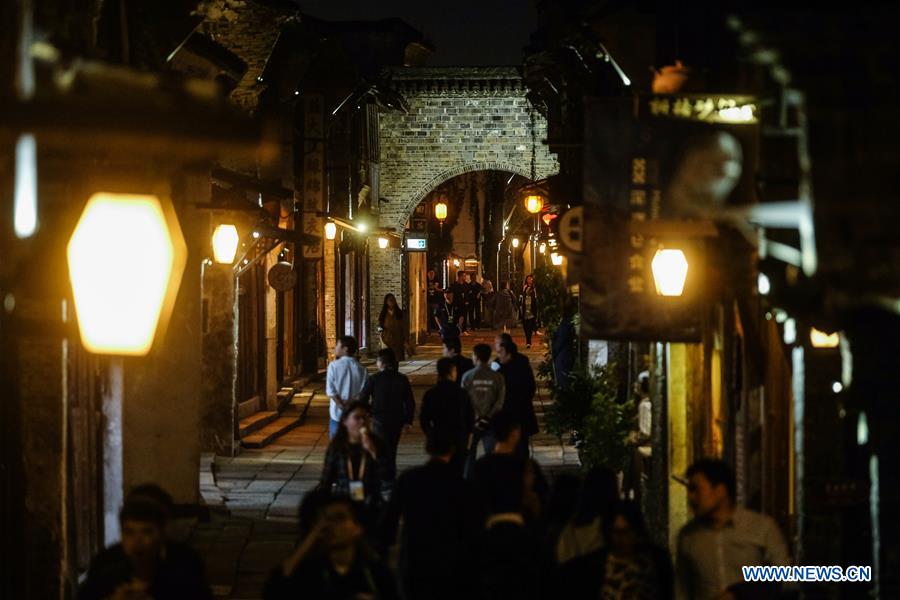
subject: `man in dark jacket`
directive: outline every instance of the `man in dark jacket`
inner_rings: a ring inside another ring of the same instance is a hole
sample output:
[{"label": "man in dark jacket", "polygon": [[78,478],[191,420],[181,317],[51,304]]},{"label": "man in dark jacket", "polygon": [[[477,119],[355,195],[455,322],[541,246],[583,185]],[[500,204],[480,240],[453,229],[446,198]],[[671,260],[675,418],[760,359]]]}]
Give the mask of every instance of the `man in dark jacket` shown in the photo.
[{"label": "man in dark jacket", "polygon": [[438,304],[433,316],[438,328],[442,340],[445,340],[459,337],[461,331],[461,327],[465,319],[463,315],[462,310],[456,303],[456,297],[453,291],[448,289],[444,293],[444,299]]},{"label": "man in dark jacket", "polygon": [[503,411],[512,419],[518,422],[521,427],[521,438],[517,453],[525,457],[529,456],[529,438],[539,431],[537,420],[532,402],[536,391],[536,384],[529,360],[526,356],[519,354],[516,343],[504,340],[499,345],[498,357],[500,366],[500,373],[504,376],[506,384],[506,398]]},{"label": "man in dark jacket", "polygon": [[468,334],[468,330],[472,327],[468,316],[470,307],[472,300],[472,291],[470,286],[466,279],[466,273],[460,270],[457,274],[457,281],[449,286],[449,291],[453,292],[454,296],[454,301],[458,308],[463,318],[461,321],[461,330],[464,334]]},{"label": "man in dark jacket", "polygon": [[476,472],[476,484],[484,501],[485,516],[484,527],[479,546],[479,576],[480,598],[495,600],[535,600],[551,597],[548,593],[552,566],[552,556],[541,543],[538,534],[526,523],[525,498],[528,462],[512,455],[493,454],[480,460]]},{"label": "man in dark jacket", "polygon": [[165,530],[169,517],[170,507],[159,501],[156,495],[131,492],[120,512],[121,542],[104,550],[92,560],[86,579],[78,595],[79,600],[102,600],[121,597],[211,600],[212,594],[207,582],[202,561],[188,546],[166,539]]},{"label": "man in dark jacket", "polygon": [[452,360],[456,368],[456,383],[461,384],[463,375],[475,367],[473,360],[462,355],[462,345],[459,338],[450,338],[443,341],[442,350],[442,355]]},{"label": "man in dark jacket", "polygon": [[[452,359],[444,357],[437,361],[438,381],[437,385],[427,391],[423,397],[420,418],[421,427],[428,438],[436,434],[449,436],[456,440],[456,448],[467,448],[470,434],[474,425],[474,415],[471,403],[467,394],[456,382],[456,368]],[[465,452],[456,452],[452,462],[462,476],[465,459]]]},{"label": "man in dark jacket", "polygon": [[384,556],[394,542],[401,517],[403,522],[398,565],[399,576],[406,600],[452,600],[474,596],[477,560],[476,537],[480,527],[475,499],[472,490],[450,463],[454,454],[462,450],[455,448],[456,438],[435,431],[428,439],[426,447],[431,459],[425,465],[411,469],[401,475],[382,519],[380,530],[380,539]]},{"label": "man in dark jacket", "polygon": [[384,474],[387,482],[392,482],[396,477],[396,453],[402,431],[409,431],[414,420],[415,402],[412,388],[406,375],[399,373],[394,351],[387,347],[378,352],[376,362],[379,372],[368,379],[360,399],[369,403],[372,409],[373,425],[376,433],[383,441],[382,455]]}]

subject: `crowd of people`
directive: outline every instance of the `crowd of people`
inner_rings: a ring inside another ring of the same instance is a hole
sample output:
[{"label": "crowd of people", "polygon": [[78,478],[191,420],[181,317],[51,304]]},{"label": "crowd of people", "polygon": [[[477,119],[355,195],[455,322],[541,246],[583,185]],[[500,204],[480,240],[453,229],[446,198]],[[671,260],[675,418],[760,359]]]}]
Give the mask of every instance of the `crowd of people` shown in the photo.
[{"label": "crowd of people", "polygon": [[435,327],[443,339],[470,334],[471,330],[481,328],[495,329],[507,332],[520,322],[524,330],[527,348],[531,347],[533,336],[539,329],[538,297],[532,274],[527,276],[518,294],[512,291],[510,281],[502,282],[499,290],[495,292],[492,281],[484,279],[479,283],[473,274],[463,271],[457,272],[457,280],[445,289],[441,289],[433,271],[427,271],[427,294],[428,310],[431,320],[428,327]]},{"label": "crowd of people", "polygon": [[[384,599],[489,599],[600,598],[632,599],[677,598],[715,599],[772,598],[779,591],[770,584],[745,584],[741,565],[788,565],[791,561],[783,538],[773,519],[736,506],[734,474],[724,461],[702,458],[688,469],[688,498],[696,516],[680,530],[674,564],[667,549],[654,544],[638,504],[622,498],[618,475],[608,468],[595,468],[583,476],[562,473],[550,484],[529,450],[529,438],[538,431],[532,402],[536,389],[530,364],[507,333],[496,336],[494,348],[477,343],[466,358],[458,336],[443,340],[443,357],[437,361],[437,383],[423,395],[417,423],[425,435],[428,461],[397,476],[396,456],[399,440],[416,422],[416,405],[409,379],[399,372],[396,354],[388,347],[377,354],[378,372],[370,376],[356,358],[356,339],[340,337],[327,373],[326,390],[330,400],[330,439],[318,487],[306,495],[299,506],[299,540],[290,556],[274,567],[264,586],[263,598]],[[167,539],[164,532],[171,512],[171,499],[156,486],[143,486],[130,493],[120,514],[122,541],[95,558],[80,594],[81,599],[211,598],[201,561],[190,548]]]}]

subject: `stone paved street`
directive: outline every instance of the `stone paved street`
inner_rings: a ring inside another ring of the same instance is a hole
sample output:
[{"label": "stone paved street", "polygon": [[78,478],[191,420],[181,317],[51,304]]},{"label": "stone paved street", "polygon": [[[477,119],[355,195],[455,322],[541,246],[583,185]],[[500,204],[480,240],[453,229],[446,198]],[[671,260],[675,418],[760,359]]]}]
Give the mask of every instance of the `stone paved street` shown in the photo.
[{"label": "stone paved street", "polygon": [[[213,511],[211,521],[186,528],[182,534],[206,559],[210,579],[217,597],[236,599],[260,598],[262,584],[271,568],[289,553],[295,541],[296,513],[302,496],[317,484],[327,446],[328,400],[324,393],[324,381],[312,382],[305,391],[314,391],[312,402],[304,424],[279,437],[272,445],[260,450],[243,450],[239,456],[232,458],[206,456],[201,467],[201,490],[205,501]],[[419,347],[415,355],[401,364],[401,371],[410,377],[418,404],[424,391],[436,382],[435,363],[440,356],[440,343],[436,335]],[[543,433],[533,438],[533,454],[551,478],[558,470],[578,468],[577,453],[574,448],[563,446],[558,438]],[[403,436],[398,453],[398,470],[402,470],[425,462],[424,436],[416,425],[411,433]],[[527,353],[535,368],[542,359],[542,344],[538,341],[531,350],[525,350],[521,333],[517,331],[513,333],[522,351]],[[480,342],[493,343],[493,332],[484,331],[463,338],[464,352],[469,353],[473,345]],[[549,401],[547,391],[542,385],[534,405],[540,420],[543,415],[543,403]]]}]

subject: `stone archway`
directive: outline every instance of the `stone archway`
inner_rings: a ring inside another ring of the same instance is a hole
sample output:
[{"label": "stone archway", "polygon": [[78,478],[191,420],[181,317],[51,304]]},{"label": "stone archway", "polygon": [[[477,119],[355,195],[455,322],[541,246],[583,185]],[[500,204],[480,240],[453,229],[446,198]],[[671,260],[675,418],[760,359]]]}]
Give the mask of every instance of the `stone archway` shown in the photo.
[{"label": "stone archway", "polygon": [[[392,87],[404,97],[409,108],[408,112],[382,112],[379,117],[379,190],[375,208],[380,226],[402,231],[414,209],[427,194],[448,179],[469,171],[496,170],[519,174],[527,178],[542,179],[558,172],[558,161],[543,143],[547,136],[547,120],[532,107],[526,96],[527,89],[518,70],[512,67],[410,68],[396,69],[390,72]],[[401,262],[398,249],[374,250],[370,255],[370,298],[376,299],[401,290]],[[377,323],[376,302],[371,302],[371,323]]]}]

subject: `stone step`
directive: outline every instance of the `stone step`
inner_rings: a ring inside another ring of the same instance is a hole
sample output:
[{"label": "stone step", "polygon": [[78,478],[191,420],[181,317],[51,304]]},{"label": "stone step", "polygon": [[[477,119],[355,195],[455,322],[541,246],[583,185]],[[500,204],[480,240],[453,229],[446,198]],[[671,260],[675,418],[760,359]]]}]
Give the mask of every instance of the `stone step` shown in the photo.
[{"label": "stone step", "polygon": [[243,419],[251,416],[257,413],[261,407],[260,396],[254,396],[253,398],[239,403],[238,410],[238,418]]},{"label": "stone step", "polygon": [[301,424],[300,414],[287,414],[276,419],[268,425],[246,437],[242,438],[241,444],[246,448],[263,448],[267,446],[280,436],[293,429]]},{"label": "stone step", "polygon": [[242,440],[249,435],[269,425],[279,417],[278,411],[260,411],[240,420],[239,429],[239,435]]}]

